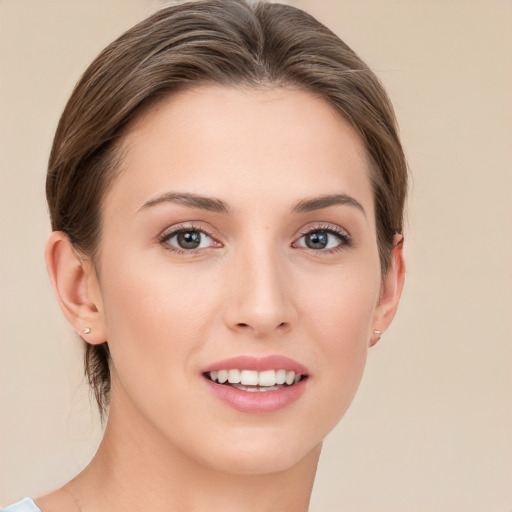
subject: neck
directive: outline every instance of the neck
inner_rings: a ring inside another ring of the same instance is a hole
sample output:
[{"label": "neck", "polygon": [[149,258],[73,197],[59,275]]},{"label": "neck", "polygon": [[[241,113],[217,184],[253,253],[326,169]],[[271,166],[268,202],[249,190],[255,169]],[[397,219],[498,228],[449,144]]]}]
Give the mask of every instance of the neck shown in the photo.
[{"label": "neck", "polygon": [[227,512],[281,512],[286,511],[307,512],[321,447],[317,445],[299,461],[292,466],[283,470],[254,474],[235,474],[211,467],[189,456],[145,423],[139,414],[131,414],[125,404],[119,408],[113,399],[104,438],[95,457],[83,472],[67,485],[67,489],[74,497],[82,512],[153,510],[172,512],[182,510],[197,512],[220,510]]}]

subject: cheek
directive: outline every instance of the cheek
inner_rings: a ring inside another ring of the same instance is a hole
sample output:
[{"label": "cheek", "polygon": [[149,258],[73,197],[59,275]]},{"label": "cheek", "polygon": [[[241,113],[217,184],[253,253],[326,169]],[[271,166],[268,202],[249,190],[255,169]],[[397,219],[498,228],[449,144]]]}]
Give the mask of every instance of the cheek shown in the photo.
[{"label": "cheek", "polygon": [[311,335],[317,334],[326,345],[326,352],[347,349],[352,346],[360,344],[363,339],[367,340],[371,327],[373,316],[378,300],[380,288],[380,275],[376,272],[365,272],[347,268],[338,270],[325,275],[313,276],[309,285],[305,284],[302,291],[303,298],[301,307],[305,321],[310,323]]},{"label": "cheek", "polygon": [[318,415],[318,423],[324,420],[326,433],[337,423],[349,406],[357,390],[364,370],[372,325],[373,316],[378,299],[380,284],[378,274],[352,272],[344,274],[340,272],[336,277],[332,276],[324,281],[323,286],[312,287],[312,291],[305,298],[303,306],[308,313],[303,315],[305,327],[311,339],[315,339],[314,356],[318,374],[314,376],[315,385],[319,387],[320,395],[329,398],[318,404],[322,409],[322,414]]},{"label": "cheek", "polygon": [[125,256],[117,265],[111,264],[104,267],[103,291],[104,317],[112,359],[121,378],[125,375],[137,382],[138,386],[154,386],[154,381],[172,383],[182,377],[193,354],[199,350],[206,337],[206,329],[214,307],[214,298],[208,289],[199,294],[204,287],[199,278],[195,279],[185,272],[181,271],[172,272],[168,266],[150,265]]},{"label": "cheek", "polygon": [[159,332],[163,338],[167,339],[174,334],[181,337],[185,333],[191,333],[198,329],[205,309],[208,309],[209,297],[208,288],[204,286],[204,275],[198,272],[192,272],[178,265],[171,265],[163,258],[158,259],[124,253],[121,258],[111,258],[104,267],[104,278],[102,282],[105,320],[110,333],[124,332],[128,326],[131,332],[141,334],[140,341],[153,339],[145,334]]}]

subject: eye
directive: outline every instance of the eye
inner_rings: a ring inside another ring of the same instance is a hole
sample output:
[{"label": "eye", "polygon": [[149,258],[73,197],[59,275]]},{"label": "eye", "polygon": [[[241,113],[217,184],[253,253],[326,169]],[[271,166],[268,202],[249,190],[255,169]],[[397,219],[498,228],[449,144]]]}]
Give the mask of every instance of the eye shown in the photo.
[{"label": "eye", "polygon": [[220,246],[220,244],[214,241],[210,235],[204,231],[194,228],[181,228],[165,234],[161,239],[161,242],[173,249],[181,252],[188,251],[192,251],[215,246]]},{"label": "eye", "polygon": [[335,251],[349,245],[351,241],[349,235],[339,230],[331,228],[316,228],[303,234],[295,244],[296,246],[303,247],[318,251],[327,251],[325,252]]}]

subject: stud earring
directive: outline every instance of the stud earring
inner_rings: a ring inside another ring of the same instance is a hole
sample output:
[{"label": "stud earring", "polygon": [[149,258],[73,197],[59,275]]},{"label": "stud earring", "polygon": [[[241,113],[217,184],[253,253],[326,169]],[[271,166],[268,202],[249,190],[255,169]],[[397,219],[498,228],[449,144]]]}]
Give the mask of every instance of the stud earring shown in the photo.
[{"label": "stud earring", "polygon": [[83,333],[86,334],[87,334],[91,333],[92,329],[90,327],[86,327],[83,329]]},{"label": "stud earring", "polygon": [[382,331],[375,329],[373,332],[374,338],[372,335],[372,339],[370,341],[370,347],[374,346],[381,338],[382,336]]}]

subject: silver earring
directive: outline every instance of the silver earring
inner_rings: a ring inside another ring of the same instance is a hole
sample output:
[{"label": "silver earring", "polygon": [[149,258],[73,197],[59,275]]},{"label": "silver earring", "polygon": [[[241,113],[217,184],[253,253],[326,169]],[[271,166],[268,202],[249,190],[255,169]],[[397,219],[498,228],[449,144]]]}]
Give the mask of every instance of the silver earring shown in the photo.
[{"label": "silver earring", "polygon": [[92,329],[90,327],[86,327],[83,329],[83,333],[86,334],[87,334],[91,333]]},{"label": "silver earring", "polygon": [[381,340],[380,339],[382,336],[382,331],[381,331],[377,329],[376,328],[373,332],[374,334],[377,338],[377,340]]}]

